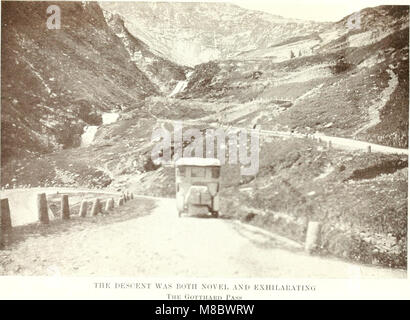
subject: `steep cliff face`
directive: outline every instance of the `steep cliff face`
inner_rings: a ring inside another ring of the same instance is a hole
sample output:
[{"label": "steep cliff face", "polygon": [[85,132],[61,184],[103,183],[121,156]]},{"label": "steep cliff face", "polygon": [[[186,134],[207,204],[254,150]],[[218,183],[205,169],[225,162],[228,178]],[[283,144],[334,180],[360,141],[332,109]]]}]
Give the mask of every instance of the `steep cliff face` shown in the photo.
[{"label": "steep cliff face", "polygon": [[162,57],[159,53],[155,54],[149,46],[139,39],[134,37],[125,26],[122,18],[117,14],[113,14],[108,11],[104,10],[104,15],[107,23],[123,44],[130,56],[130,60],[147,76],[161,94],[170,94],[176,86],[178,82],[186,79],[186,75],[187,69]]},{"label": "steep cliff face", "polygon": [[46,26],[47,17],[46,9],[52,3],[40,2],[2,2],[2,46],[1,50],[2,86],[2,108],[1,113],[2,135],[2,160],[6,161],[13,157],[22,157],[32,154],[70,147],[77,145],[84,126],[88,124],[97,124],[101,122],[100,112],[120,108],[124,109],[132,108],[146,96],[159,93],[157,88],[148,78],[130,59],[129,54],[123,44],[107,25],[100,7],[95,3],[63,2],[58,3],[61,9],[61,30],[49,30]]}]

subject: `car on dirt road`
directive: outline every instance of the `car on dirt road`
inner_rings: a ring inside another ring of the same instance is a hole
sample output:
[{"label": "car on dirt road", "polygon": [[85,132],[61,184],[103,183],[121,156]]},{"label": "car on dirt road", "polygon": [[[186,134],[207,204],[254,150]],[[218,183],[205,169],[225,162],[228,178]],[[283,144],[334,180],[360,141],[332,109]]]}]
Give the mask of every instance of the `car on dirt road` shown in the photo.
[{"label": "car on dirt road", "polygon": [[215,158],[203,158],[188,157],[179,159],[175,162],[176,172],[176,203],[179,217],[184,213],[191,215],[210,214],[214,217],[218,217],[219,211],[220,172],[221,166],[220,161]]}]

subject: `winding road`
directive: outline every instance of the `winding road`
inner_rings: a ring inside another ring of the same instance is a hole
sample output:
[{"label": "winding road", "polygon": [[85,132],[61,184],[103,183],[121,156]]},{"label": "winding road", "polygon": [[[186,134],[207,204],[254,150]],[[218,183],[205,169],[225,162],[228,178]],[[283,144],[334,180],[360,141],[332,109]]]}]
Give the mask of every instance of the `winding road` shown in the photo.
[{"label": "winding road", "polygon": [[[230,220],[185,216],[178,218],[174,199],[145,197],[137,197],[110,215],[98,217],[98,222],[86,224],[82,222],[64,227],[64,230],[25,239],[15,245],[4,258],[10,262],[6,267],[6,274],[45,275],[78,275],[158,277],[162,276],[189,277],[312,278],[406,278],[406,271],[354,264],[331,258],[325,258],[307,255],[303,251],[275,238],[256,228]],[[141,216],[141,204],[145,201],[153,201],[153,206]],[[71,223],[78,219],[73,217]]]},{"label": "winding road", "polygon": [[[408,155],[409,151],[408,149],[398,148],[381,145],[353,139],[330,136],[317,132],[313,134],[305,134],[286,131],[268,130],[258,130],[261,136],[270,137],[295,138],[306,139],[320,139],[327,144],[330,141],[333,148],[350,151],[368,151],[368,147],[370,146],[372,152],[377,152],[385,154],[389,154]],[[178,121],[184,125],[207,125],[212,127],[212,124],[205,122],[201,119],[196,120],[190,120]],[[245,129],[250,130],[249,128],[237,127],[219,124],[217,127],[233,132]],[[161,124],[167,123],[174,124],[176,121],[167,119],[157,119]]]}]

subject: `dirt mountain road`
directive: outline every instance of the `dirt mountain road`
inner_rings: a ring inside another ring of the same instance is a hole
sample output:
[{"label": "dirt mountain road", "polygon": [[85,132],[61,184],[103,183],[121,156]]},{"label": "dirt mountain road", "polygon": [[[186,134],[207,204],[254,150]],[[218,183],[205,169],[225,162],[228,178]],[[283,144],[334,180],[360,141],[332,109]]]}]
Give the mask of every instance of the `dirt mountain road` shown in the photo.
[{"label": "dirt mountain road", "polygon": [[[386,154],[391,154],[408,155],[409,151],[408,149],[392,147],[349,138],[329,136],[319,132],[313,134],[309,134],[296,133],[288,131],[268,130],[256,130],[260,136],[271,137],[310,139],[320,139],[325,143],[331,142],[333,148],[350,151],[367,151],[369,146],[371,147],[371,151]],[[157,119],[161,124],[168,123],[174,125],[178,123],[184,126],[205,125],[216,128],[222,128],[229,132],[236,133],[243,129],[250,130],[250,128],[219,124],[215,125],[215,123],[211,124],[204,121],[204,117],[199,119],[191,120],[177,121],[166,119]]]},{"label": "dirt mountain road", "polygon": [[[63,223],[64,230],[25,238],[18,243],[9,251],[2,253],[3,274],[42,275],[66,275],[135,276],[230,277],[347,278],[403,278],[407,273],[403,270],[394,270],[353,264],[338,260],[309,256],[299,250],[286,248],[286,244],[277,242],[263,233],[230,220],[195,217],[186,217],[178,218],[173,199],[141,197],[126,203],[119,212],[101,217],[99,221],[86,224],[77,218],[71,220],[72,226]],[[142,201],[152,201],[151,207],[141,207]],[[140,210],[148,211],[141,216]]]}]

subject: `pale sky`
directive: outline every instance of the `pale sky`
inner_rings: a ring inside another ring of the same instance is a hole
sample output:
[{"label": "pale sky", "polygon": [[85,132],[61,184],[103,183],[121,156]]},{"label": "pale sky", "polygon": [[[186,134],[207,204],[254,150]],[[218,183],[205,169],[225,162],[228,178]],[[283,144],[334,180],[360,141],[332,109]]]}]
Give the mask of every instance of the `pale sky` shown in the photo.
[{"label": "pale sky", "polygon": [[398,4],[409,5],[410,1],[408,0],[350,0],[269,0],[227,0],[230,2],[248,9],[259,10],[289,18],[293,18],[320,21],[340,21],[343,17],[367,7],[372,7],[380,5]]}]

